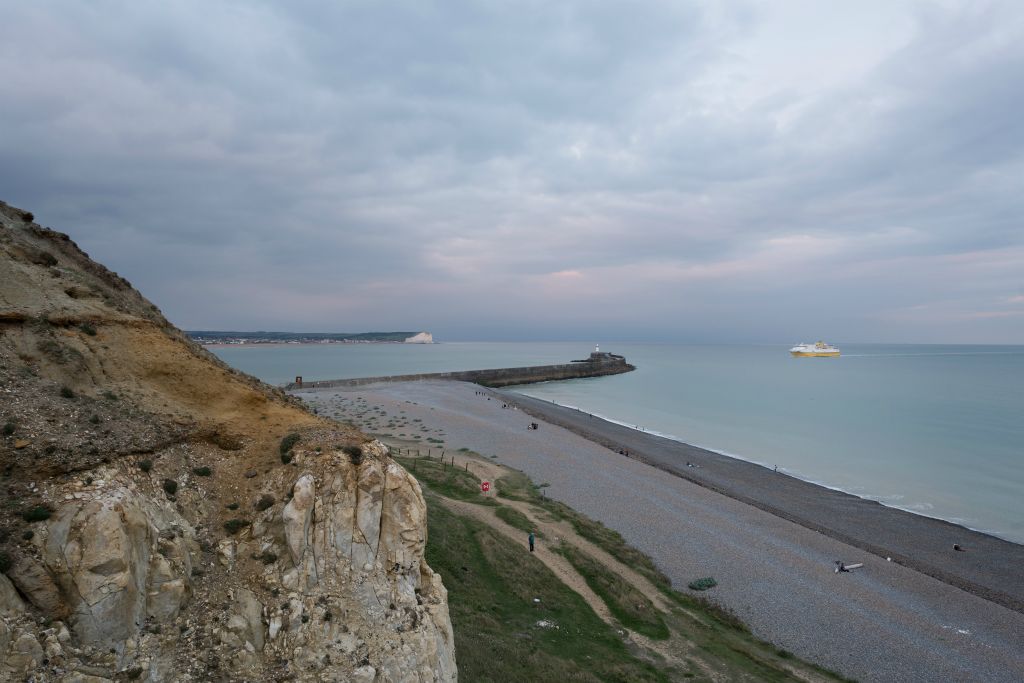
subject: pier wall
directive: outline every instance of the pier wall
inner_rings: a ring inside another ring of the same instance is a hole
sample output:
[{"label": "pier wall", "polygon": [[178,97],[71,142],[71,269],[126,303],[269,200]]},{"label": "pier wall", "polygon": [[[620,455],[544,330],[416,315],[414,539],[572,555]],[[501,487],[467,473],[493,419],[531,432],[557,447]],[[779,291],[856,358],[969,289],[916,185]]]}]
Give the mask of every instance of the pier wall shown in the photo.
[{"label": "pier wall", "polygon": [[548,381],[593,377],[625,373],[634,370],[635,366],[627,363],[624,357],[613,354],[595,352],[587,359],[564,364],[432,373],[329,380],[294,382],[285,386],[286,390],[303,390],[358,386],[375,383],[438,380],[465,381],[488,387],[499,387]]}]

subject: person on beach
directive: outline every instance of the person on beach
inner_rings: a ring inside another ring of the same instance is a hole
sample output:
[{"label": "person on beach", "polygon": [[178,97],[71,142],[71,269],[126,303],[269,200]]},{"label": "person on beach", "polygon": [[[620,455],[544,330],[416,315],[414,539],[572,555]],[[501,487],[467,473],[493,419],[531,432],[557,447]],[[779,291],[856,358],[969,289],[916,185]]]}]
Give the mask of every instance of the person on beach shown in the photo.
[{"label": "person on beach", "polygon": [[535,531],[531,531],[528,536],[528,540],[529,550],[531,553],[534,552],[535,540]]}]

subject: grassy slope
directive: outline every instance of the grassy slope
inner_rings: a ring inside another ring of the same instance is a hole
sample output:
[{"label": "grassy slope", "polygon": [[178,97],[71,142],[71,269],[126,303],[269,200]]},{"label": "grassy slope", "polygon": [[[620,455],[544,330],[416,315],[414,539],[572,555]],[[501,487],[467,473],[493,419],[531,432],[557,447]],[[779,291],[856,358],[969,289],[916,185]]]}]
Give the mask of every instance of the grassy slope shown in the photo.
[{"label": "grassy slope", "polygon": [[[529,502],[536,513],[570,521],[576,532],[649,579],[674,607],[664,614],[615,574],[573,546],[565,544],[560,549],[624,627],[660,640],[670,633],[690,643],[705,669],[692,660],[686,670],[656,670],[629,650],[614,629],[601,621],[581,598],[558,580],[539,560],[524,553],[500,534],[474,520],[453,513],[440,504],[439,495],[494,507],[497,516],[519,530],[533,527],[531,520],[521,512],[479,495],[479,479],[471,473],[424,459],[398,458],[424,484],[429,508],[428,562],[442,577],[449,592],[449,604],[455,635],[461,681],[594,681],[707,680],[706,667],[727,680],[768,681],[801,680],[790,673],[794,669],[817,680],[843,680],[753,637],[742,623],[716,605],[675,589],[649,558],[627,544],[618,533],[556,501],[545,498],[526,476],[515,472],[497,481],[498,497]],[[558,624],[560,629],[545,629],[536,625],[544,619]]]},{"label": "grassy slope", "polygon": [[561,543],[555,550],[566,557],[595,593],[600,596],[611,612],[623,626],[651,638],[662,640],[669,638],[669,630],[665,624],[662,615],[649,599],[615,573],[606,569],[602,564],[570,544]]},{"label": "grassy slope", "polygon": [[460,681],[665,681],[663,674],[632,656],[612,629],[598,618],[580,596],[561,583],[544,564],[511,545],[506,538],[478,522],[452,513],[430,500],[427,562],[441,574],[449,593],[449,609],[455,632]]}]

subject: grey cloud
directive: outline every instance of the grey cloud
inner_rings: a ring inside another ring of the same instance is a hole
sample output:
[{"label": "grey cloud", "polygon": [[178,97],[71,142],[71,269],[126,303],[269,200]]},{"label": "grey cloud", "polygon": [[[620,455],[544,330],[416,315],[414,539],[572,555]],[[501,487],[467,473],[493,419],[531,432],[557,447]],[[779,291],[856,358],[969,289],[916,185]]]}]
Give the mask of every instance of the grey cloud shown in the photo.
[{"label": "grey cloud", "polygon": [[[965,319],[1024,289],[1012,267],[993,266],[991,276],[967,275],[949,257],[1019,259],[1024,130],[1021,123],[1024,12],[1015,3],[909,3],[900,11],[909,33],[859,76],[825,86],[794,84],[786,73],[756,84],[760,97],[746,103],[737,90],[751,85],[741,48],[757,36],[762,48],[784,54],[800,35],[762,35],[777,8],[764,3],[656,2],[632,3],[330,3],[328,2],[152,5],[125,2],[14,4],[4,9],[12,37],[0,47],[0,74],[9,96],[0,110],[0,186],[7,201],[25,206],[130,279],[185,327],[430,328],[440,336],[587,337],[609,327],[633,329],[637,338],[788,339],[795,334],[886,340],[1019,341],[1024,335],[1024,316],[992,317],[973,329]],[[867,2],[859,19],[869,25],[892,5]],[[898,321],[905,310],[934,310],[932,318]]]}]

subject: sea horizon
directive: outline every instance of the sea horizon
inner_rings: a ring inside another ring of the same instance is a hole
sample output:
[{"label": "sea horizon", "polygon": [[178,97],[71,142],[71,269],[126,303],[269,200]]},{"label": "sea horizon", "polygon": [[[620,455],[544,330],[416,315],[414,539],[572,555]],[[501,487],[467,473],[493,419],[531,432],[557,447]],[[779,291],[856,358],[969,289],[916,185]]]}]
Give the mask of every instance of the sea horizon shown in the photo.
[{"label": "sea horizon", "polygon": [[[1024,543],[1024,477],[1014,463],[1024,444],[1024,430],[1013,416],[1024,413],[1024,399],[1011,380],[1024,369],[1024,345],[980,344],[858,344],[837,342],[844,355],[837,359],[791,358],[783,344],[683,344],[610,342],[600,350],[623,354],[638,370],[624,375],[516,386],[513,390],[685,443],[770,468],[804,480],[927,517],[941,519],[1016,543]],[[232,365],[273,384],[284,384],[298,375],[313,380],[561,363],[586,356],[595,346],[581,342],[486,342],[450,341],[428,345],[366,344],[254,345],[210,350]]]}]

